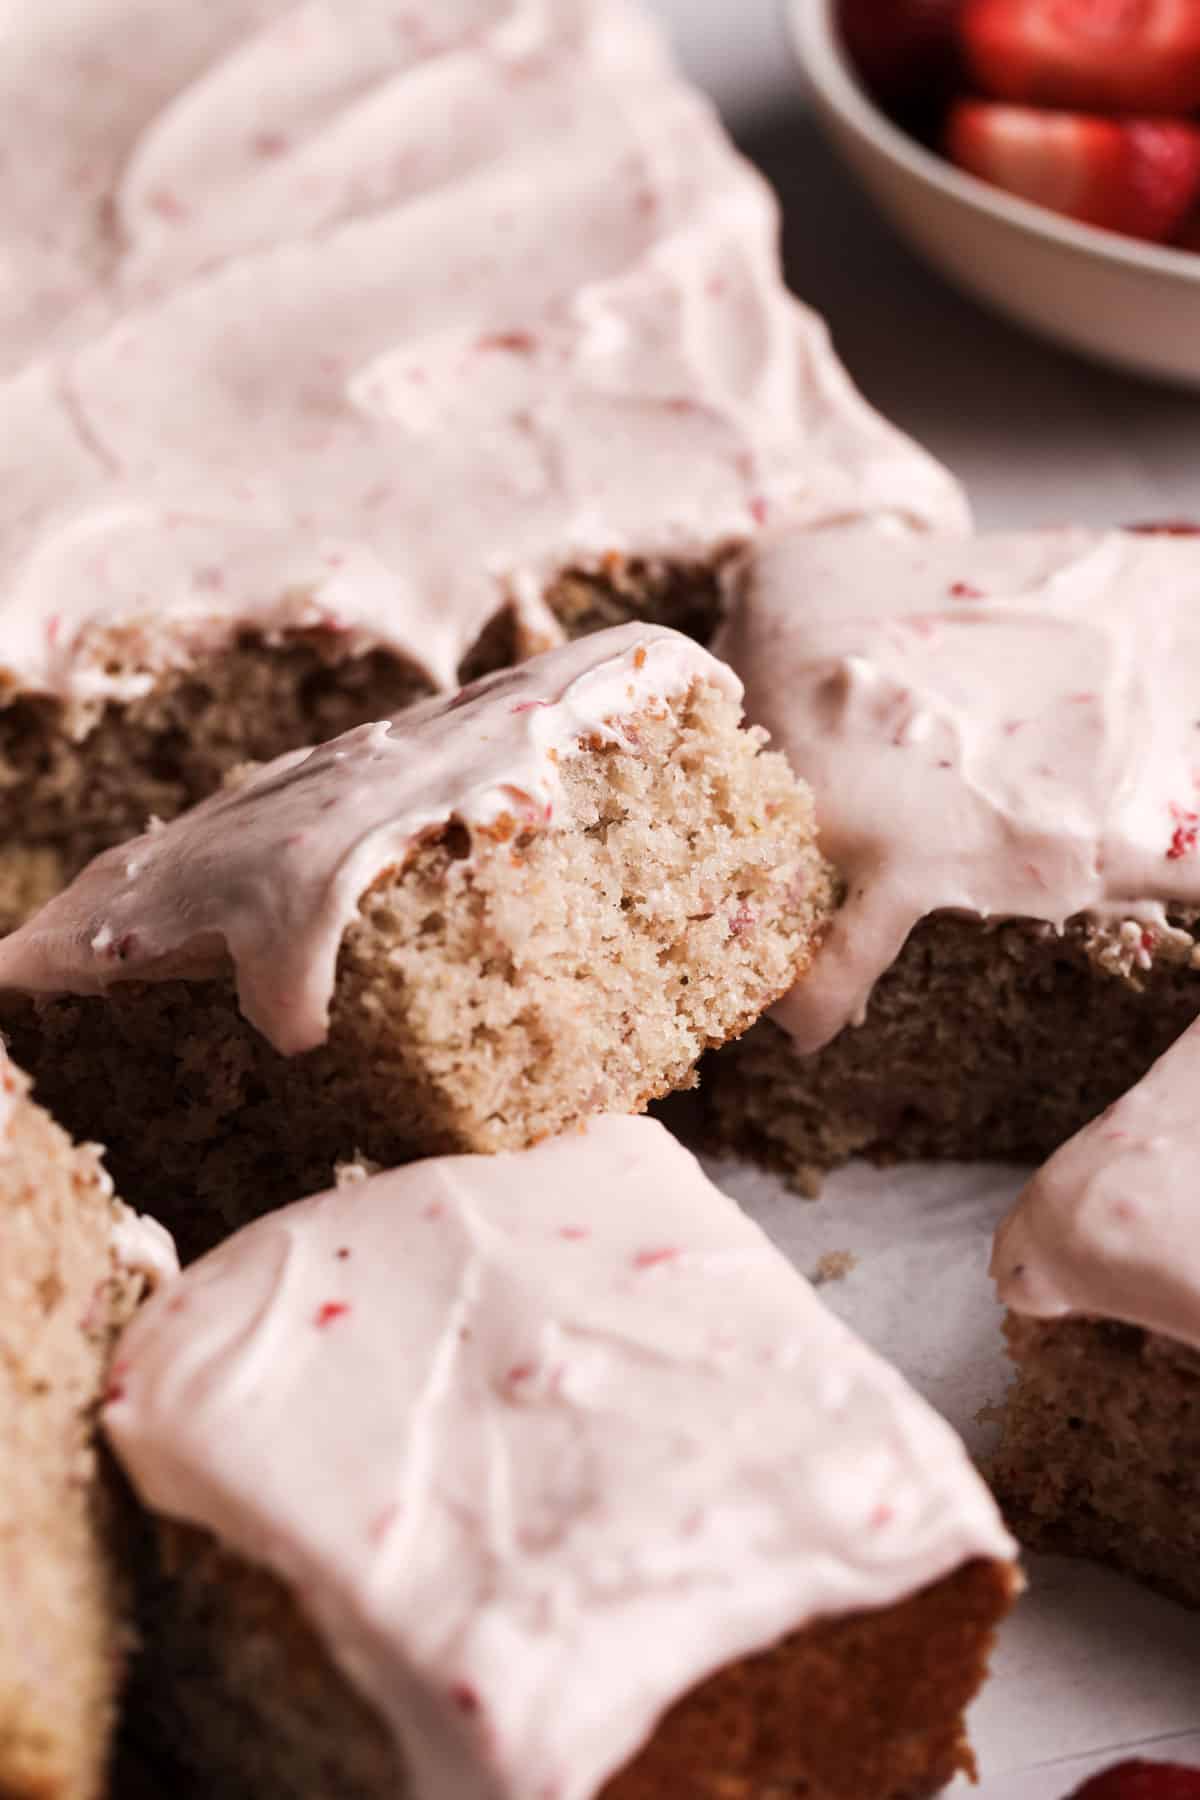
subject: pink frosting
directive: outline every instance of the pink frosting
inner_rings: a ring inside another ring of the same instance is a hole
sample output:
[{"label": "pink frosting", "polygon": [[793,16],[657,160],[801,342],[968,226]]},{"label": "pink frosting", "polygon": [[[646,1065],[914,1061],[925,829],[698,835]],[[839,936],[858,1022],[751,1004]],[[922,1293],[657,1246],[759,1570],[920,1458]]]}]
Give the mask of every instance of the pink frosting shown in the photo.
[{"label": "pink frosting", "polygon": [[610,554],[697,560],[750,537],[768,517],[821,522],[883,507],[920,524],[962,520],[962,498],[947,476],[876,416],[853,391],[817,321],[787,297],[779,280],[774,203],[700,99],[678,80],[654,31],[621,0],[444,0],[415,7],[364,0],[216,0],[167,8],[147,0],[0,1],[0,553],[3,672],[11,682],[80,704],[144,692],[162,666],[221,648],[240,625],[338,632],[348,647],[391,646],[445,687],[489,618],[512,604],[528,647],[558,638],[540,594],[564,566],[599,567]]},{"label": "pink frosting", "polygon": [[363,725],[316,749],[290,752],[176,820],[101,855],[62,893],[0,944],[0,986],[31,992],[100,993],[116,982],[208,974],[232,958],[244,1014],[286,1055],[305,1050],[324,1040],[340,940],[364,892],[385,868],[402,862],[420,836],[455,819],[478,827],[507,816],[521,824],[552,825],[562,797],[562,762],[584,741],[623,742],[622,721],[703,681],[740,700],[741,686],[729,670],[691,640],[669,630],[633,624],[589,636],[466,688],[451,700],[435,698],[407,709],[392,720]]},{"label": "pink frosting", "polygon": [[824,534],[785,534],[746,562],[735,609],[718,646],[745,681],[747,714],[763,725],[815,792],[824,850],[845,877],[848,895],[811,975],[783,1001],[775,1014],[803,1052],[815,1051],[864,1014],[873,987],[921,918],[943,909],[987,919],[1027,918],[1059,927],[1072,916],[1089,913],[1109,929],[1117,962],[1143,968],[1165,938],[1181,956],[1191,954],[1191,939],[1167,926],[1166,905],[1200,903],[1200,540],[1077,531],[917,539],[863,526]]},{"label": "pink frosting", "polygon": [[421,1800],[587,1800],[651,1735],[662,1711],[707,1675],[821,1616],[889,1606],[977,1556],[1009,1560],[1014,1551],[993,1504],[950,1428],[822,1306],[798,1273],[656,1122],[605,1118],[521,1155],[436,1160],[358,1183],[262,1219],[191,1269],[145,1308],[120,1344],[106,1430],[144,1502],[157,1512],[201,1526],[290,1585],[344,1672],[394,1728]]},{"label": "pink frosting", "polygon": [[1200,1026],[1193,1026],[1130,1092],[1056,1153],[1027,1186],[996,1238],[991,1268],[1003,1301],[1017,1312],[1050,1319],[1073,1314],[1098,1315],[1161,1331],[1200,1350],[1200,1123],[1196,1102],[1200,1087]]}]

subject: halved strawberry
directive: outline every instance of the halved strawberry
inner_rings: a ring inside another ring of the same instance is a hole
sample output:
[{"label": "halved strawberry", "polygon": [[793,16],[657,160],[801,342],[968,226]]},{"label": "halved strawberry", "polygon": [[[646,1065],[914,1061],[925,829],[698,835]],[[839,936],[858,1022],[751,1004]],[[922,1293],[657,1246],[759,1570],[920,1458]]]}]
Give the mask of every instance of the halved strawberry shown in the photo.
[{"label": "halved strawberry", "polygon": [[899,105],[945,98],[955,87],[960,66],[957,27],[964,0],[839,0],[839,23],[844,44],[864,84],[886,105]]},{"label": "halved strawberry", "polygon": [[1082,114],[1042,111],[987,102],[961,101],[951,110],[946,133],[946,152],[960,167],[1016,195],[1082,222],[1152,241],[1165,241],[1179,228],[1200,195],[1200,129],[1185,122],[1150,119],[1110,120]]},{"label": "halved strawberry", "polygon": [[984,92],[1003,100],[1084,111],[1183,114],[1200,107],[1200,7],[1195,0],[966,0],[960,25],[969,76]]},{"label": "halved strawberry", "polygon": [[1071,1796],[1069,1800],[1200,1800],[1200,1770],[1179,1765],[1132,1760],[1114,1766],[1088,1781]]}]

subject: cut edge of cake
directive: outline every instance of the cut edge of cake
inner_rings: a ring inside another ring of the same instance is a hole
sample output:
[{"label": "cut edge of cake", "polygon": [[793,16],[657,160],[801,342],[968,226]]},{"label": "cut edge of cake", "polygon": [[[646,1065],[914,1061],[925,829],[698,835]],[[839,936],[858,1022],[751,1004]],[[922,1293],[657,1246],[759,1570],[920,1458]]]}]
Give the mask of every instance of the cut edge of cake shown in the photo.
[{"label": "cut edge of cake", "polygon": [[29,1100],[26,1077],[0,1052],[0,1419],[5,1437],[0,1514],[4,1623],[0,1653],[0,1791],[7,1800],[98,1800],[103,1795],[120,1688],[134,1643],[128,1563],[123,1553],[121,1503],[95,1438],[112,1346],[148,1288],[173,1271],[173,1254],[167,1234],[115,1200],[111,1181],[94,1146],[74,1144],[44,1111]]}]

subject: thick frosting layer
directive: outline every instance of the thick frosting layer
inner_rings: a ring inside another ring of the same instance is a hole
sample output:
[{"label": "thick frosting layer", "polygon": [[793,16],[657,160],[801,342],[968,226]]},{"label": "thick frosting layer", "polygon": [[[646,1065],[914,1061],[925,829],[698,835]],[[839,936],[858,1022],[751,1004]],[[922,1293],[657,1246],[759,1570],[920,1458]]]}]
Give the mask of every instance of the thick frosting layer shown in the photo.
[{"label": "thick frosting layer", "polygon": [[1031,1181],[997,1235],[991,1268],[1004,1302],[1018,1312],[1044,1319],[1081,1314],[1112,1318],[1167,1334],[1200,1350],[1200,1122],[1195,1101],[1200,1090],[1200,1026],[1193,1026],[1122,1099],[1059,1150]]},{"label": "thick frosting layer", "polygon": [[1167,904],[1200,905],[1200,541],[1071,531],[918,540],[864,526],[807,537],[792,533],[763,548],[741,571],[738,601],[718,646],[745,681],[747,709],[814,789],[825,852],[846,877],[847,897],[812,972],[775,1014],[803,1052],[815,1051],[864,1013],[872,988],[920,919],[943,908],[988,919],[1027,918],[1057,926],[1087,912],[1111,928],[1118,959],[1145,968],[1157,947],[1190,955],[1191,940],[1166,925]]},{"label": "thick frosting layer", "polygon": [[822,1307],[806,1283],[658,1123],[605,1117],[578,1132],[517,1155],[436,1160],[353,1185],[264,1218],[192,1268],[136,1320],[119,1348],[120,1399],[106,1410],[108,1436],[150,1508],[203,1527],[289,1584],[345,1673],[392,1723],[424,1800],[585,1800],[647,1740],[663,1710],[711,1672],[819,1616],[887,1606],[976,1556],[1009,1559],[1014,1549],[951,1429]]},{"label": "thick frosting layer", "polygon": [[741,686],[727,667],[678,632],[634,624],[591,635],[464,689],[452,699],[431,698],[385,721],[363,725],[318,748],[286,754],[172,822],[101,855],[69,887],[0,944],[0,986],[31,992],[101,993],[115,982],[208,973],[232,957],[242,1011],[283,1053],[295,1054],[324,1040],[340,941],[362,895],[385,868],[402,862],[421,835],[456,819],[474,826],[553,826],[563,793],[563,761],[584,741],[622,742],[622,721],[703,681],[740,700]]},{"label": "thick frosting layer", "polygon": [[218,0],[170,10],[149,0],[0,1],[0,631],[6,680],[77,703],[143,692],[162,668],[220,648],[238,626],[339,632],[347,646],[390,645],[450,689],[461,657],[500,608],[514,605],[527,648],[558,638],[539,596],[554,573],[617,556],[697,560],[749,537],[767,517],[821,522],[884,507],[919,523],[962,520],[962,500],[948,476],[873,414],[851,388],[819,323],[787,297],[779,281],[774,204],[700,99],[680,83],[654,31],[621,0],[450,0],[409,8],[387,0]]}]

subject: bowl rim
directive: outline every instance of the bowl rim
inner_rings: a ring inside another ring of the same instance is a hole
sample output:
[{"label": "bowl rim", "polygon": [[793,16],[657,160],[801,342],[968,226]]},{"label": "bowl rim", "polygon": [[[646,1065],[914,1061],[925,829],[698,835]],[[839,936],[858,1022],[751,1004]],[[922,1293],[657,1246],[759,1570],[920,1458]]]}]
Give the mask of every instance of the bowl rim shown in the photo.
[{"label": "bowl rim", "polygon": [[1117,264],[1140,273],[1152,272],[1189,285],[1200,285],[1200,253],[1142,242],[1111,231],[1066,219],[1035,203],[1015,197],[954,166],[900,129],[878,108],[861,87],[833,26],[835,0],[785,0],[784,9],[789,36],[803,69],[819,97],[845,127],[893,163],[901,165],[913,178],[937,189],[955,201],[1077,255],[1109,265]]}]

